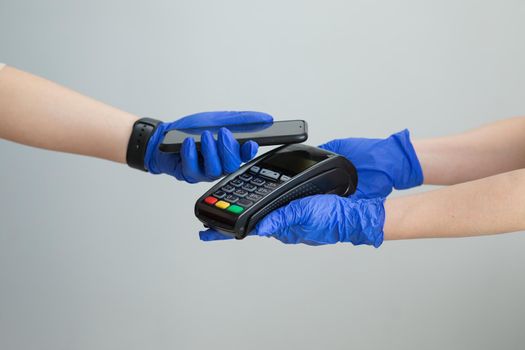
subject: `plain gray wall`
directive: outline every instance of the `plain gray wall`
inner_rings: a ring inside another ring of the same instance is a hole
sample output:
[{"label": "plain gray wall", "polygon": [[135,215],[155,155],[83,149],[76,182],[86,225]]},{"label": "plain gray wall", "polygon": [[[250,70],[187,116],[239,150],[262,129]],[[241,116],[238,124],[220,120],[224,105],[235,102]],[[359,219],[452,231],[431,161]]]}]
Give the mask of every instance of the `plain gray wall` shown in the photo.
[{"label": "plain gray wall", "polygon": [[[478,238],[387,242],[379,249],[341,245],[321,247],[287,246],[272,239],[252,239],[204,244],[198,240],[199,223],[193,216],[193,202],[210,184],[187,185],[166,176],[152,176],[106,161],[50,152],[0,141],[0,349],[7,349],[335,349],[522,349],[525,341],[523,326],[525,319],[525,234]],[[135,114],[170,120],[197,111],[251,108],[272,113],[277,119],[304,118],[310,123],[310,144],[348,136],[383,137],[408,126],[416,138],[454,133],[495,120],[525,113],[525,1],[505,1],[238,1],[76,1],[0,0],[0,61],[45,77]]]}]

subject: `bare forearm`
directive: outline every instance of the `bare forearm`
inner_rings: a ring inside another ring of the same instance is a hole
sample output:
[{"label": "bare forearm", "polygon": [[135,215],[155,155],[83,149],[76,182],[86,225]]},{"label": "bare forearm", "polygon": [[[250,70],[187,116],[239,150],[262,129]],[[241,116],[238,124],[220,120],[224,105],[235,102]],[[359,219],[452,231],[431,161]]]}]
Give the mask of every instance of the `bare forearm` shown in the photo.
[{"label": "bare forearm", "polygon": [[11,67],[6,67],[0,71],[0,138],[32,146],[53,150],[92,156],[125,163],[126,150],[133,123],[138,117],[104,104],[49,81],[18,70]]},{"label": "bare forearm", "polygon": [[514,170],[525,168],[525,121],[525,117],[519,117],[499,121],[458,135],[424,140],[415,140],[413,144],[422,167],[426,184],[450,185],[464,182]]},{"label": "bare forearm", "polygon": [[525,229],[525,170],[515,171],[419,194],[410,196],[387,199],[385,203],[386,219],[384,229],[386,239],[430,238],[435,237],[454,237],[484,235],[518,231]]}]

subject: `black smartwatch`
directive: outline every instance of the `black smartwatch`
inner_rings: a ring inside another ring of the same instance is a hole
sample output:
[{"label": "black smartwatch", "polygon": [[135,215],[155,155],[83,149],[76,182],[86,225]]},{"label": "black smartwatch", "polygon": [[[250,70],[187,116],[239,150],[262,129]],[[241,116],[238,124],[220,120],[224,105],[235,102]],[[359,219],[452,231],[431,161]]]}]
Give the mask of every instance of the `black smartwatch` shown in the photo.
[{"label": "black smartwatch", "polygon": [[126,157],[127,164],[131,167],[137,169],[144,171],[147,171],[144,165],[145,154],[148,142],[158,126],[162,122],[158,120],[149,118],[141,118],[134,123],[128,145]]}]

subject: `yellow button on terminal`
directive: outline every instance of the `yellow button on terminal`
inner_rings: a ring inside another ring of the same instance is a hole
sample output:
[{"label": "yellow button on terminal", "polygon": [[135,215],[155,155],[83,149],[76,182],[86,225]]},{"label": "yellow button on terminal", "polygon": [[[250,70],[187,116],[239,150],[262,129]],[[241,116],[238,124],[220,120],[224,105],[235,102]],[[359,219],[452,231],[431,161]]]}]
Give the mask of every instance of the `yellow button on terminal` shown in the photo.
[{"label": "yellow button on terminal", "polygon": [[231,204],[225,201],[219,200],[219,201],[215,203],[215,206],[221,209],[225,209],[229,207],[230,205]]}]

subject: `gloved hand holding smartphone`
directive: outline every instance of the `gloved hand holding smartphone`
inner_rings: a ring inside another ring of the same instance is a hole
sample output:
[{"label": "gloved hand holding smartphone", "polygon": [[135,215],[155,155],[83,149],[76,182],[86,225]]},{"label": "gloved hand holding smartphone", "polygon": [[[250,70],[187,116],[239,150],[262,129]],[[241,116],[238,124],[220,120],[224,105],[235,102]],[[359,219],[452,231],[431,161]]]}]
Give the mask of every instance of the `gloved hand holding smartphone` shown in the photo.
[{"label": "gloved hand holding smartphone", "polygon": [[262,123],[272,123],[273,117],[265,113],[248,111],[221,111],[219,112],[207,112],[190,115],[170,123],[162,123],[158,125],[148,143],[144,159],[144,166],[149,173],[158,174],[164,173],[173,176],[179,180],[191,183],[206,181],[213,181],[238,169],[242,162],[248,161],[256,155],[258,148],[257,142],[247,141],[241,146],[228,129],[224,127],[219,130],[217,141],[209,131],[203,131],[200,136],[201,146],[199,155],[194,139],[190,137],[185,139],[179,153],[168,153],[160,151],[159,146],[163,139],[166,132],[175,129],[181,129]]}]

